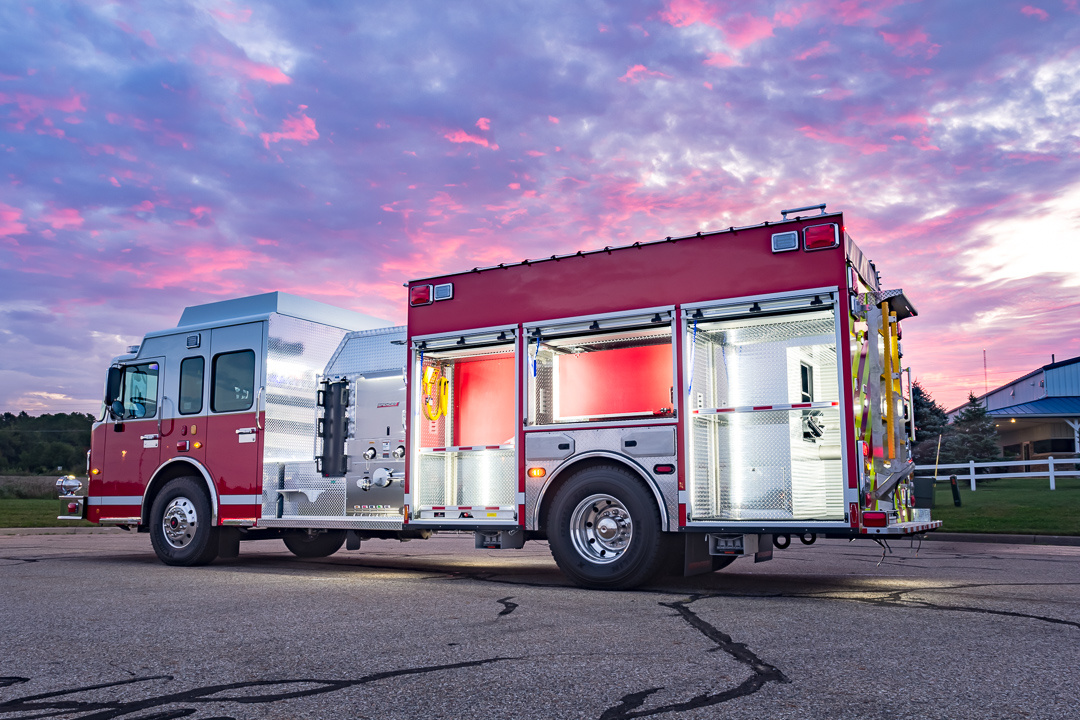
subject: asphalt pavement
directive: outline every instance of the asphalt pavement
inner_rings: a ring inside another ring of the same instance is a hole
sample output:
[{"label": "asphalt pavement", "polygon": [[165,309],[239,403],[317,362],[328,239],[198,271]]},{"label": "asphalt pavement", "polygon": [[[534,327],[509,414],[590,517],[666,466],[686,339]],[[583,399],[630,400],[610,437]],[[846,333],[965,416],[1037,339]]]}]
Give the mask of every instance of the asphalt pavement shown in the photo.
[{"label": "asphalt pavement", "polygon": [[598,592],[575,588],[559,573],[544,543],[530,541],[523,550],[473,550],[471,535],[410,542],[372,541],[322,560],[295,560],[278,540],[243,544],[240,559],[199,568],[171,568],[156,561],[147,535],[111,530],[58,534],[0,535],[0,718],[73,718],[153,720],[172,718],[639,718],[1066,718],[1080,716],[1075,677],[1080,651],[1080,547],[1025,543],[893,542],[890,554],[869,541],[798,543],[763,564],[741,559],[723,571],[693,578],[667,578],[634,592]]}]

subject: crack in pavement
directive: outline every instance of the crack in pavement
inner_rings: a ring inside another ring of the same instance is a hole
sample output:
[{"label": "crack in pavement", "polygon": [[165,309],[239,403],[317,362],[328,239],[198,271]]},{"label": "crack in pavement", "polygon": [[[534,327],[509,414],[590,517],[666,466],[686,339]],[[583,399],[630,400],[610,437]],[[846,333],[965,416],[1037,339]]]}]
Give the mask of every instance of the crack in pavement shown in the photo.
[{"label": "crack in pavement", "polygon": [[497,600],[496,602],[503,605],[504,609],[499,612],[497,616],[503,616],[511,613],[520,606],[516,603],[510,602],[514,596],[509,596],[505,598]]},{"label": "crack in pavement", "polygon": [[[494,657],[485,659],[403,669],[370,674],[356,679],[281,679],[248,681],[205,686],[175,693],[166,693],[130,701],[99,701],[67,699],[84,692],[159,680],[174,681],[171,675],[148,676],[33,695],[0,702],[0,714],[29,713],[13,716],[8,720],[28,720],[69,716],[73,713],[91,713],[81,716],[82,720],[109,720],[145,710],[160,708],[176,704],[198,704],[221,703],[262,704],[329,693],[386,679],[450,670],[483,666],[488,664],[523,659],[519,657]],[[140,716],[139,720],[163,720],[191,715],[198,710],[193,707],[182,707]],[[258,695],[228,695],[220,698],[220,693],[273,686],[281,687],[283,691]],[[318,687],[287,690],[289,685],[314,685]],[[27,681],[27,678],[1,678],[13,684]]]},{"label": "crack in pavement", "polygon": [[649,696],[664,688],[652,688],[628,694],[622,697],[617,705],[610,707],[600,716],[600,720],[622,720],[697,709],[716,705],[753,694],[770,682],[787,683],[791,682],[781,670],[761,659],[746,644],[736,642],[728,635],[703,619],[690,608],[691,603],[714,596],[691,596],[690,600],[658,603],[662,607],[673,609],[682,619],[716,645],[709,652],[721,650],[752,671],[752,675],[737,686],[718,693],[706,693],[695,696],[683,702],[671,703],[638,711]]}]

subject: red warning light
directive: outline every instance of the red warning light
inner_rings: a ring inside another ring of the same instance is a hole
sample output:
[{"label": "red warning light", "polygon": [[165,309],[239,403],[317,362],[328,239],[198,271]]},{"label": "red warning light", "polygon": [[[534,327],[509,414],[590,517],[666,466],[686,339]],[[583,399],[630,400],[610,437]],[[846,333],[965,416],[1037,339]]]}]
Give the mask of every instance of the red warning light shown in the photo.
[{"label": "red warning light", "polygon": [[839,233],[837,224],[833,223],[817,225],[807,227],[803,229],[804,241],[804,249],[808,251],[824,249],[836,247],[839,245]]},{"label": "red warning light", "polygon": [[409,298],[410,306],[420,306],[432,303],[432,285],[418,285],[410,287],[409,294]]}]

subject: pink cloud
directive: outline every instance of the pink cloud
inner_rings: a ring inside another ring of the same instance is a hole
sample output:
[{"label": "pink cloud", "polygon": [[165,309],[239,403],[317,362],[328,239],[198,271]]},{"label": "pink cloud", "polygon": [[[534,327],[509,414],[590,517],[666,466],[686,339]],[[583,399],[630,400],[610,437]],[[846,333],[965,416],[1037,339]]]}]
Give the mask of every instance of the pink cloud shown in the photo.
[{"label": "pink cloud", "polygon": [[233,11],[231,10],[235,7],[235,3],[228,2],[224,4],[230,8],[229,12],[222,9],[211,9],[209,12],[216,17],[222,20],[229,22],[245,23],[249,22],[253,11],[249,8],[245,8]]},{"label": "pink cloud", "polygon": [[886,151],[887,145],[868,142],[859,138],[846,137],[838,135],[827,129],[814,128],[810,126],[802,126],[798,130],[809,138],[830,143],[844,145],[856,149],[863,155]]},{"label": "pink cloud", "polygon": [[257,62],[244,57],[229,55],[213,51],[199,51],[194,54],[193,58],[196,63],[205,66],[232,71],[250,79],[263,81],[272,84],[291,84],[292,79],[277,67],[272,65]]},{"label": "pink cloud", "polygon": [[549,122],[553,123],[554,124],[558,124],[560,121],[558,117],[553,116],[549,115],[548,118]]},{"label": "pink cloud", "polygon": [[1049,17],[1048,13],[1044,10],[1033,6],[1028,5],[1021,8],[1021,12],[1025,15],[1038,18],[1041,22],[1047,20]]},{"label": "pink cloud", "polygon": [[282,130],[278,132],[266,133],[261,133],[260,137],[264,141],[264,145],[268,150],[270,143],[278,143],[283,140],[295,140],[306,146],[311,141],[320,137],[316,127],[315,121],[303,112],[307,109],[307,105],[299,105],[299,115],[291,115],[282,122]]},{"label": "pink cloud", "polygon": [[638,64],[629,67],[626,73],[618,79],[622,82],[628,82],[636,84],[644,77],[655,77],[668,78],[671,77],[659,71],[651,71],[645,65]]},{"label": "pink cloud", "polygon": [[87,110],[82,102],[83,95],[72,91],[72,96],[64,98],[50,98],[21,93],[13,94],[0,93],[0,105],[14,104],[17,108],[9,115],[16,120],[11,126],[13,130],[21,131],[25,129],[27,122],[44,115],[48,111],[53,110],[68,113]]},{"label": "pink cloud", "polygon": [[20,222],[22,210],[0,203],[0,237],[5,237],[27,233],[25,223]]},{"label": "pink cloud", "polygon": [[539,151],[534,150],[530,150],[525,153],[532,157],[541,157],[546,155],[546,153]]},{"label": "pink cloud", "polygon": [[77,228],[83,225],[84,219],[77,209],[69,208],[65,209],[52,210],[42,215],[40,219],[51,226],[52,228],[60,230]]},{"label": "pink cloud", "polygon": [[475,124],[479,129],[486,131],[490,129],[491,122],[489,118],[482,117],[477,120]]},{"label": "pink cloud", "polygon": [[718,67],[731,67],[737,65],[736,61],[726,54],[719,52],[713,52],[708,54],[707,58],[702,63],[706,65]]},{"label": "pink cloud", "polygon": [[726,21],[724,31],[729,43],[737,49],[743,49],[763,39],[773,36],[773,24],[768,18],[758,17],[747,13]]},{"label": "pink cloud", "polygon": [[937,54],[941,46],[937,44],[930,43],[929,38],[925,31],[920,28],[916,28],[905,33],[890,33],[883,31],[878,31],[886,43],[894,47],[894,54],[901,56],[910,56],[918,54],[928,58]]},{"label": "pink cloud", "polygon": [[448,140],[455,143],[472,143],[494,150],[500,149],[497,144],[490,143],[487,139],[476,135],[472,135],[461,129],[444,133],[443,137]]},{"label": "pink cloud", "polygon": [[714,25],[715,9],[702,0],[670,0],[665,10],[661,11],[660,16],[664,21],[676,27],[687,27],[698,22],[705,24]]},{"label": "pink cloud", "polygon": [[155,207],[153,203],[149,200],[145,200],[140,203],[136,205],[131,207],[131,210],[137,212],[149,212],[153,211]]},{"label": "pink cloud", "polygon": [[834,48],[828,40],[823,40],[811,48],[798,55],[796,55],[794,59],[798,61],[802,61],[813,58],[819,57],[825,54],[832,52]]}]

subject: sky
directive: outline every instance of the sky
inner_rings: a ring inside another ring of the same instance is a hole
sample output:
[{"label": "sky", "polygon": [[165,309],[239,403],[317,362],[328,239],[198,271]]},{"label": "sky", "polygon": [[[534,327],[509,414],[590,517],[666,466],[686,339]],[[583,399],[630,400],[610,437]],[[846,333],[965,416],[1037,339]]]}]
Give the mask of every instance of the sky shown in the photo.
[{"label": "sky", "polygon": [[780,209],[822,203],[844,212],[848,232],[880,268],[885,287],[902,287],[921,314],[904,323],[904,364],[946,408],[1051,361],[1080,356],[1080,0],[610,0],[447,2],[11,1],[0,3],[0,412],[97,412],[107,362],[149,331],[174,327],[184,306],[278,289],[404,323],[406,280],[474,267],[780,219]]}]

